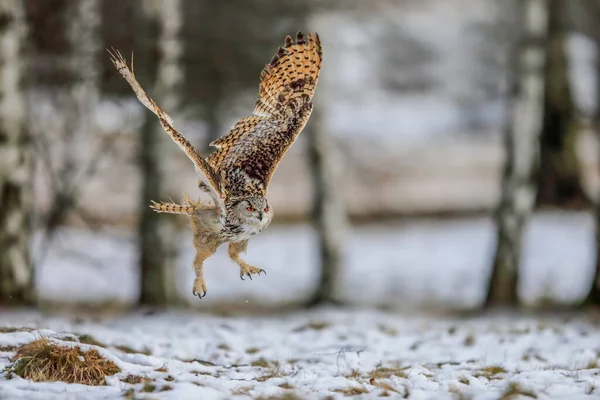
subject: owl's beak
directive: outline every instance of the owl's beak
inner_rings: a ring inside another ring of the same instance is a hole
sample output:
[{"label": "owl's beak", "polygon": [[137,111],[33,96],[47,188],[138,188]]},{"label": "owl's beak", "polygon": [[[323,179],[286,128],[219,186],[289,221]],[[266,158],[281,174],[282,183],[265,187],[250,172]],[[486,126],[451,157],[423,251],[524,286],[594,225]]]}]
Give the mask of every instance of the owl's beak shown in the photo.
[{"label": "owl's beak", "polygon": [[262,222],[264,218],[264,213],[262,212],[260,212],[259,217],[260,221]]}]

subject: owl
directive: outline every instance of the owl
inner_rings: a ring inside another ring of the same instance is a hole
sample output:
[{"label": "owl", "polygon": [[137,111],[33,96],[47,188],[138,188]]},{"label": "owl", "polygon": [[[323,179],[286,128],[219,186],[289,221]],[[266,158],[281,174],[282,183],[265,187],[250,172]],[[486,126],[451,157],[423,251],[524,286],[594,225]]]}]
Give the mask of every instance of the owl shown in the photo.
[{"label": "owl", "polygon": [[210,195],[214,204],[205,204],[190,200],[187,194],[183,194],[183,204],[151,202],[151,206],[156,212],[188,215],[191,221],[196,252],[194,260],[195,279],[192,293],[202,299],[207,292],[203,274],[203,264],[223,243],[229,242],[229,257],[240,266],[240,278],[267,272],[245,262],[239,255],[247,250],[248,240],[268,227],[273,217],[273,209],[267,198],[267,190],[272,177],[279,163],[305,126],[312,112],[312,100],[318,80],[322,61],[322,50],[319,36],[315,33],[304,35],[300,30],[294,39],[290,36],[286,37],[283,45],[261,72],[258,96],[254,106],[252,115],[238,120],[224,136],[210,143],[216,150],[207,157],[202,157],[183,135],[174,128],[171,118],[149,97],[135,78],[132,64],[130,69],[119,51],[109,51],[113,64],[129,84],[142,104],[155,114],[166,132],[192,162],[199,176],[199,188]]}]

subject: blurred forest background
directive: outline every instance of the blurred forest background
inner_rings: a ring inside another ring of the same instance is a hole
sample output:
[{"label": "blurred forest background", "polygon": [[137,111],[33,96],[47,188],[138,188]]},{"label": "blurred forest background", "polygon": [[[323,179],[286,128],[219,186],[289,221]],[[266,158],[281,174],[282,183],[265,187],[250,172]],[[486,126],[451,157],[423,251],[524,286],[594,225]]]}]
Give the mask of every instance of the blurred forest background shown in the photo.
[{"label": "blurred forest background", "polygon": [[[600,170],[598,132],[600,9],[599,0],[254,0],[0,0],[0,302],[6,304],[174,304],[254,306],[334,302],[400,307],[423,306],[469,308],[526,304],[578,305],[600,302],[596,230],[599,218]],[[324,63],[315,98],[315,110],[305,130],[278,168],[268,194],[276,213],[273,226],[250,242],[248,261],[269,271],[269,276],[242,283],[222,248],[205,268],[210,295],[202,301],[192,298],[191,233],[184,217],[153,214],[148,201],[180,201],[182,191],[197,195],[197,178],[191,164],[162,131],[157,119],[141,105],[110,62],[105,48],[118,48],[128,59],[133,52],[138,80],[203,155],[211,151],[207,143],[224,134],[236,120],[249,114],[257,94],[260,72],[288,34],[317,31],[323,43]]]}]

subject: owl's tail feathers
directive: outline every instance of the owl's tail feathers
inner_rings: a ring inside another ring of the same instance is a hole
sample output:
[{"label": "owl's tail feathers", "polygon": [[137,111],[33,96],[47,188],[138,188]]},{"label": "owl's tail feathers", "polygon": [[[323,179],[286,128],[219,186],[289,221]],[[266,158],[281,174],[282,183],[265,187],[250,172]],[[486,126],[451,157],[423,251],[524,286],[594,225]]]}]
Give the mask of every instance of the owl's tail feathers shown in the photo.
[{"label": "owl's tail feathers", "polygon": [[192,215],[198,209],[194,206],[190,205],[181,205],[174,203],[167,203],[151,201],[151,203],[149,207],[158,213],[165,213],[187,215]]},{"label": "owl's tail feathers", "polygon": [[289,107],[295,107],[301,98],[303,102],[312,100],[318,80],[322,61],[322,49],[320,39],[317,33],[308,33],[306,36],[299,30],[294,41],[289,35],[287,36],[283,47],[280,47],[270,63],[266,65],[261,74],[261,80],[259,88],[259,99],[255,102],[254,115],[267,116],[281,114],[285,114]]}]

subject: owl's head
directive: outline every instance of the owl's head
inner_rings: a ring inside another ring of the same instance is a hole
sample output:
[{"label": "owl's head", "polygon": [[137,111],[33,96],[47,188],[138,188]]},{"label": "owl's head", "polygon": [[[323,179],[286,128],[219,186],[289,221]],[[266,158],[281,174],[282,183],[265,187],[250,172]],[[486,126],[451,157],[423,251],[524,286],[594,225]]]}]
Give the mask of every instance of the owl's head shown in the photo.
[{"label": "owl's head", "polygon": [[268,201],[265,197],[246,197],[248,198],[239,199],[226,205],[227,211],[227,218],[230,223],[240,226],[245,227],[249,230],[258,232],[266,228],[270,223],[273,216],[273,210]]}]

